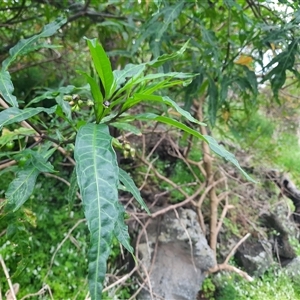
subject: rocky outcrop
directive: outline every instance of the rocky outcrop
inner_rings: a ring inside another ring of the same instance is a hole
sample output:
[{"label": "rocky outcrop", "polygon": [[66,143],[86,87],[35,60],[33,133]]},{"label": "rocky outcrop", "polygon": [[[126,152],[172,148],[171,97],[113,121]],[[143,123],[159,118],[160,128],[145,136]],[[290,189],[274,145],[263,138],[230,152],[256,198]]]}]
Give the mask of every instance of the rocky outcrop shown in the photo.
[{"label": "rocky outcrop", "polygon": [[295,209],[293,215],[294,222],[300,227],[300,191],[295,185],[288,177],[286,174],[283,174],[278,171],[274,170],[272,170],[267,173],[268,178],[272,181],[279,187],[281,194],[285,196],[290,199],[293,203],[295,207]]},{"label": "rocky outcrop", "polygon": [[239,266],[243,267],[249,274],[260,275],[269,268],[270,265],[277,262],[283,267],[293,265],[298,260],[294,249],[290,242],[291,237],[299,238],[299,232],[300,220],[299,216],[300,208],[300,191],[288,177],[287,175],[275,170],[268,170],[266,173],[266,177],[277,185],[280,189],[280,196],[285,196],[291,200],[295,207],[294,213],[291,214],[291,218],[289,218],[289,212],[286,205],[277,205],[271,210],[260,213],[260,220],[266,232],[266,237],[260,236],[260,240],[256,239],[257,240],[248,241],[241,246],[240,246],[235,255]]},{"label": "rocky outcrop", "polygon": [[[161,220],[154,220],[147,228],[148,239],[144,239],[138,246],[139,256],[145,269],[149,271],[149,279],[141,293],[139,294],[138,299],[144,300],[149,299],[195,300],[199,290],[205,277],[205,271],[214,266],[215,262],[213,252],[209,247],[206,239],[201,230],[197,220],[197,215],[193,210],[180,208],[178,211],[178,215],[172,211],[165,214]],[[139,271],[146,275],[143,268]]]}]

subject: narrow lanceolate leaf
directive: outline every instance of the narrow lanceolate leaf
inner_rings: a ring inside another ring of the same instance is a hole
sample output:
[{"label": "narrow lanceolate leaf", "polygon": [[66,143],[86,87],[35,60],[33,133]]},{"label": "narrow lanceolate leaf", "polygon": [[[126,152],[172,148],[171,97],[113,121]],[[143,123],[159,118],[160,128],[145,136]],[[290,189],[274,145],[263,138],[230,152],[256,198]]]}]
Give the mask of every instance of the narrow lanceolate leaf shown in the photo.
[{"label": "narrow lanceolate leaf", "polygon": [[[196,119],[187,111],[183,109],[175,102],[168,97],[166,96],[164,97],[156,95],[138,94],[137,92],[134,96],[132,101],[136,101],[135,102],[138,100],[143,101],[153,101],[162,103],[172,107],[173,108],[180,114],[188,120],[199,125],[207,126],[205,125],[207,124],[200,122]],[[128,99],[126,103],[126,105],[130,105],[130,99]]]},{"label": "narrow lanceolate leaf", "polygon": [[137,65],[131,64],[127,64],[123,70],[114,70],[113,72],[116,83],[116,87],[119,88],[126,80],[130,78],[135,77],[135,78],[142,74],[143,71],[145,70],[146,64],[141,64]]},{"label": "narrow lanceolate leaf", "polygon": [[114,232],[116,223],[119,216],[119,212],[116,208],[118,197],[118,184],[119,172],[116,155],[112,146],[112,138],[109,133],[107,125],[103,124],[87,124],[80,128],[76,138],[74,156],[75,154],[77,179],[81,193],[85,214],[91,235],[91,243],[89,253],[89,286],[91,299],[96,300],[101,299],[102,283],[104,279],[106,271],[106,262],[110,252],[110,246]]},{"label": "narrow lanceolate leaf", "polygon": [[188,120],[199,125],[206,126],[206,124],[201,122],[196,119],[187,111],[183,109],[175,102],[171,99],[169,97],[165,96],[164,98],[163,96],[163,102],[168,105],[175,109],[175,110]]},{"label": "narrow lanceolate leaf", "polygon": [[[141,136],[142,136],[141,130],[135,126],[126,122],[113,122],[109,125],[112,126],[121,130],[130,132],[136,135]],[[0,139],[1,141],[1,137]]]},{"label": "narrow lanceolate leaf", "polygon": [[138,79],[133,82],[136,84],[156,79],[164,78],[168,78],[185,79],[191,79],[197,76],[199,74],[195,73],[191,73],[175,72],[171,72],[167,73],[159,73],[149,74]]},{"label": "narrow lanceolate leaf", "polygon": [[18,42],[14,47],[10,49],[9,53],[11,55],[2,62],[3,70],[7,70],[7,69],[12,62],[19,56],[35,50],[38,48],[35,44],[38,40],[39,38],[43,38],[51,36],[64,24],[65,24],[67,20],[62,18],[60,18],[55,21],[51,23],[46,25],[43,29],[42,32],[27,39],[23,39]]},{"label": "narrow lanceolate leaf", "polygon": [[128,231],[128,227],[125,223],[124,220],[124,216],[125,212],[123,207],[118,201],[116,204],[116,209],[119,213],[118,218],[117,218],[114,230],[114,234],[120,243],[131,253],[133,253],[133,249],[130,244],[130,237]]},{"label": "narrow lanceolate leaf", "polygon": [[137,115],[136,114],[135,119],[139,120],[150,121],[148,120],[153,120],[172,126],[192,135],[196,137],[206,141],[206,139],[202,134],[195,130],[180,122],[169,117],[161,116],[151,113],[145,113],[143,114]]},{"label": "narrow lanceolate leaf", "polygon": [[182,47],[182,48],[174,53],[170,54],[164,54],[147,63],[149,65],[153,67],[158,67],[162,65],[166,62],[175,58],[180,55],[182,55],[185,51],[189,42],[189,39]]},{"label": "narrow lanceolate leaf", "polygon": [[141,196],[139,191],[134,182],[128,173],[123,170],[119,168],[119,179],[122,183],[127,189],[135,198],[139,203],[146,211],[149,215],[151,214],[149,210]]},{"label": "narrow lanceolate leaf", "polygon": [[8,71],[4,70],[1,70],[0,75],[0,94],[8,104],[14,107],[18,107],[18,103],[16,97],[12,94],[14,90],[14,88],[13,84],[11,80],[11,77]]},{"label": "narrow lanceolate leaf", "polygon": [[247,179],[253,182],[255,182],[255,180],[254,180],[242,169],[234,155],[228,151],[221,145],[219,145],[217,141],[213,138],[210,136],[205,135],[204,137],[205,137],[212,151],[213,151],[217,154],[233,164],[240,170]]},{"label": "narrow lanceolate leaf", "polygon": [[167,29],[170,24],[179,16],[182,11],[185,1],[183,0],[181,1],[177,1],[175,5],[173,6],[169,6],[167,7],[162,11],[165,16],[163,22],[162,26],[158,29],[156,37],[159,40]]},{"label": "narrow lanceolate leaf", "polygon": [[223,146],[219,145],[217,141],[210,136],[201,134],[197,131],[171,118],[163,116],[159,116],[155,114],[151,113],[146,113],[135,116],[135,119],[148,121],[150,120],[154,120],[175,127],[188,133],[207,142],[211,150],[228,161],[234,164],[243,174],[247,179],[253,182],[255,182],[241,167],[238,162],[234,155],[226,150]]},{"label": "narrow lanceolate leaf", "polygon": [[97,123],[100,122],[104,108],[103,105],[103,96],[101,92],[98,84],[95,79],[88,75],[87,73],[79,71],[79,73],[83,75],[86,79],[90,87],[94,102],[94,108],[96,120]]},{"label": "narrow lanceolate leaf", "polygon": [[104,89],[105,93],[102,97],[107,99],[113,91],[112,88],[114,85],[114,76],[112,70],[110,61],[101,44],[95,39],[88,39],[86,38],[92,58],[94,65],[99,76]]},{"label": "narrow lanceolate leaf", "polygon": [[51,108],[31,108],[21,109],[14,107],[13,107],[6,109],[0,113],[0,129],[1,131],[2,127],[10,124],[23,121],[41,112],[46,112],[47,114],[51,114],[55,112],[56,108],[56,106],[55,106]]},{"label": "narrow lanceolate leaf", "polygon": [[283,51],[273,58],[271,62],[265,68],[272,68],[270,72],[264,77],[263,82],[270,80],[272,90],[274,94],[276,100],[278,101],[278,95],[279,91],[282,87],[286,81],[287,73],[288,70],[299,74],[297,70],[294,69],[295,58],[298,51],[298,39],[296,39],[290,43],[287,50]]}]

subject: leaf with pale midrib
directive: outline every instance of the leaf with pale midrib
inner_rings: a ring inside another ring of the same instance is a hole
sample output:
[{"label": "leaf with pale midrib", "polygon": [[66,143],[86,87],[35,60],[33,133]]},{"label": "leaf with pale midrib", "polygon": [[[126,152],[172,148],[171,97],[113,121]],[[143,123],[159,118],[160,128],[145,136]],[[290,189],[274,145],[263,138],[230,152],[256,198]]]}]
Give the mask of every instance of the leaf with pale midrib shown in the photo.
[{"label": "leaf with pale midrib", "polygon": [[95,300],[101,299],[101,295],[106,269],[106,262],[111,250],[111,243],[119,213],[117,208],[118,202],[118,192],[119,172],[116,155],[112,146],[112,138],[109,134],[108,126],[104,124],[88,124],[81,127],[76,137],[75,150],[76,169],[79,187],[81,192],[84,210],[91,236],[89,255],[89,274],[88,279],[91,298]]}]

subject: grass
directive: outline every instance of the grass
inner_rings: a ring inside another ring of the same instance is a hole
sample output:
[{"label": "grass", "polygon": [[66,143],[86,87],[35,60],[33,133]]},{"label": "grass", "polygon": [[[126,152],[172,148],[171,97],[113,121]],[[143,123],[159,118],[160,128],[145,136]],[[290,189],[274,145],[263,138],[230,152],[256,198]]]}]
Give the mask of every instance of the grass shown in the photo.
[{"label": "grass", "polygon": [[228,274],[228,273],[219,274],[213,277],[206,278],[203,284],[202,290],[202,294],[210,300],[275,300],[300,300],[300,280],[298,275],[292,278],[287,271],[274,268],[260,278],[256,278],[253,282],[248,282],[242,279],[237,275],[232,273]]}]

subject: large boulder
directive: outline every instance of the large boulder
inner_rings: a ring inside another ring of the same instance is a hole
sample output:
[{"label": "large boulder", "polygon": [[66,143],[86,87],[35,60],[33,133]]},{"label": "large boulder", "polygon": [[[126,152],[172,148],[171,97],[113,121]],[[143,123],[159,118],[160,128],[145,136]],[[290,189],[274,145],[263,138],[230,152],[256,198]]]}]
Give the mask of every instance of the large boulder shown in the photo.
[{"label": "large boulder", "polygon": [[168,212],[160,219],[155,219],[147,229],[147,234],[148,238],[138,245],[139,256],[144,266],[140,271],[145,275],[145,268],[149,273],[149,279],[145,287],[137,298],[144,300],[151,299],[150,290],[154,299],[191,300],[195,300],[205,277],[205,271],[214,266],[215,262],[213,252],[208,245],[205,237],[202,232],[197,220],[197,215],[193,210],[180,208],[177,215],[172,211]]}]

